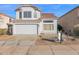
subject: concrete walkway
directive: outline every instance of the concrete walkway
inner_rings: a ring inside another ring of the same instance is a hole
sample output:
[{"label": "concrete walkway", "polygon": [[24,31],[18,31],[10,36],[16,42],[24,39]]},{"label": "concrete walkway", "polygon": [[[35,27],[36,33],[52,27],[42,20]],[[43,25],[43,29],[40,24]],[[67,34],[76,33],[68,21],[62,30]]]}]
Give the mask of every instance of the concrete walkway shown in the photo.
[{"label": "concrete walkway", "polygon": [[[70,44],[73,43],[73,42],[63,42],[62,44],[50,42],[50,41],[43,40],[39,40],[39,39],[33,36],[14,36],[9,38],[7,39],[9,40],[0,40],[0,54],[3,55],[79,55],[79,42],[78,44],[79,41],[74,41],[74,43],[75,44]],[[78,43],[76,44],[75,45],[76,42]]]}]

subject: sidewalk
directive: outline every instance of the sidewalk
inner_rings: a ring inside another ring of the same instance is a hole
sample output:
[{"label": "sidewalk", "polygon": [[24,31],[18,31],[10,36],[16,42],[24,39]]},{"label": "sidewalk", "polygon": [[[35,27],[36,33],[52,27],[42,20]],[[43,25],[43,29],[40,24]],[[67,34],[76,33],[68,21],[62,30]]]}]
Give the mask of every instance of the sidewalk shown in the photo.
[{"label": "sidewalk", "polygon": [[79,46],[77,45],[39,45],[35,46],[4,46],[0,47],[0,54],[3,55],[79,55]]}]

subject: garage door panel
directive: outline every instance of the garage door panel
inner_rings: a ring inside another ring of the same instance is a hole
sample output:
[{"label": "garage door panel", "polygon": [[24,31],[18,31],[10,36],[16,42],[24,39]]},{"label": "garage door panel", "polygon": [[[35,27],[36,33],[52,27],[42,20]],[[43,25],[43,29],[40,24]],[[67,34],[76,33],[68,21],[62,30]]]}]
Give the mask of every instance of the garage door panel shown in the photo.
[{"label": "garage door panel", "polygon": [[15,30],[15,34],[37,34],[37,25],[15,25],[15,29],[13,30]]}]

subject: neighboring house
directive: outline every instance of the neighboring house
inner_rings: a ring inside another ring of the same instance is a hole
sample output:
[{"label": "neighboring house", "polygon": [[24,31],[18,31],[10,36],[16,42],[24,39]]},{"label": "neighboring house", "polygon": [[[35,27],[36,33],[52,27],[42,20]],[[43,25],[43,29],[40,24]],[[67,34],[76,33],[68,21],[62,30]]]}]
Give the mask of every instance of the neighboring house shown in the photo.
[{"label": "neighboring house", "polygon": [[0,14],[0,29],[8,29],[8,24],[12,22],[10,21],[14,19],[13,18],[5,14],[1,13]]},{"label": "neighboring house", "polygon": [[[12,20],[15,19],[7,15],[6,14],[0,13],[0,31],[1,29],[0,33],[4,33],[5,32],[5,34],[9,33],[10,32],[9,27],[8,23],[9,24],[12,23]],[[5,31],[4,31],[4,30],[5,30]]]},{"label": "neighboring house", "polygon": [[42,33],[47,34],[57,34],[57,17],[51,13],[42,13],[40,9],[32,5],[22,5],[16,9],[16,20],[14,20],[13,29],[13,34],[34,34],[38,35]]},{"label": "neighboring house", "polygon": [[12,19],[13,20],[15,19],[5,14],[1,13],[0,14],[0,29],[8,29],[8,24],[12,23]]},{"label": "neighboring house", "polygon": [[67,33],[71,35],[73,34],[73,30],[76,25],[79,24],[79,7],[77,7],[73,9],[67,13],[60,17],[58,22],[63,28],[66,34]]}]

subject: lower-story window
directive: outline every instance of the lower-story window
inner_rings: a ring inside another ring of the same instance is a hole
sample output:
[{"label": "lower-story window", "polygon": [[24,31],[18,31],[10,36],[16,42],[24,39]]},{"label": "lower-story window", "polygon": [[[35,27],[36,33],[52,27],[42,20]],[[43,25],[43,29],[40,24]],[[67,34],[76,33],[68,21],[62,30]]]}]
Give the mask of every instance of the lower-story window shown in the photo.
[{"label": "lower-story window", "polygon": [[54,25],[52,24],[44,24],[44,28],[43,26],[44,30],[53,30],[54,29]]}]

